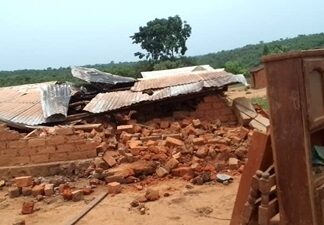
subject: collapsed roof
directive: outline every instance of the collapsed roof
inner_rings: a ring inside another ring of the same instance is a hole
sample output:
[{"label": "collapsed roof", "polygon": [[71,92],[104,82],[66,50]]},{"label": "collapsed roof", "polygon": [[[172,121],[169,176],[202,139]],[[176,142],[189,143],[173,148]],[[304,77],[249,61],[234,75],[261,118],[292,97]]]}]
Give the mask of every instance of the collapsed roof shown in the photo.
[{"label": "collapsed roof", "polygon": [[[91,83],[105,83],[111,85],[110,87],[123,83],[129,86],[120,90],[111,88],[103,93],[99,90],[93,94],[87,94],[85,88],[77,88],[72,84],[67,83],[61,84],[54,82],[50,82],[17,86],[11,87],[0,88],[0,120],[9,124],[29,126],[41,125],[65,121],[69,115],[72,105],[78,105],[75,99],[82,102],[85,106],[81,110],[82,113],[94,114],[108,112],[145,103],[158,101],[184,95],[199,93],[204,90],[212,90],[224,87],[233,83],[240,83],[247,85],[246,81],[243,75],[236,75],[223,71],[218,70],[190,72],[191,73],[168,77],[163,77],[152,79],[136,80],[132,78],[114,75],[90,68],[84,68],[79,67],[71,69],[72,75]],[[72,98],[74,102],[70,102]]]}]

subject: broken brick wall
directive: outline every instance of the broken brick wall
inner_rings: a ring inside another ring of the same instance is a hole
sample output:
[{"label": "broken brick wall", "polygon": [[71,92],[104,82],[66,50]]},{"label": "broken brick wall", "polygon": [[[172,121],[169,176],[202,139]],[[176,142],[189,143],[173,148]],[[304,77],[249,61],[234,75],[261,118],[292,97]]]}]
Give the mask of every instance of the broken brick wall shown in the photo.
[{"label": "broken brick wall", "polygon": [[199,119],[203,121],[216,121],[218,120],[223,123],[233,124],[237,124],[237,119],[233,111],[231,105],[230,107],[226,99],[220,95],[209,95],[204,97],[203,98],[203,99],[199,102],[195,108],[195,110],[191,112],[185,111],[177,111],[173,113],[173,117],[181,119],[185,117],[190,117]]},{"label": "broken brick wall", "polygon": [[64,161],[97,157],[96,147],[98,146],[98,142],[83,137],[77,133],[70,127],[61,127],[55,130],[55,133],[34,137],[25,137],[21,134],[8,128],[4,125],[0,125],[0,166],[12,166],[25,164],[42,163],[60,161]]}]

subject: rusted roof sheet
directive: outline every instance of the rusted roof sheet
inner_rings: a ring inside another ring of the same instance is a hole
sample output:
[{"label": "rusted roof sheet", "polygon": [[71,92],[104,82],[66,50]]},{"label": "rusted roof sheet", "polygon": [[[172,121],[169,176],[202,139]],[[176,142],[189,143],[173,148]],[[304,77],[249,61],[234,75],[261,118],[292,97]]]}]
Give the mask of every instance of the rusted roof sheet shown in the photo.
[{"label": "rusted roof sheet", "polygon": [[228,74],[225,76],[219,76],[215,79],[197,80],[197,82],[187,83],[181,85],[166,87],[159,89],[153,91],[152,95],[147,94],[146,92],[129,90],[123,91],[111,92],[99,94],[94,98],[85,106],[84,110],[88,111],[92,113],[98,113],[107,112],[133,105],[150,101],[155,101],[164,99],[193,93],[197,93],[201,91],[205,88],[220,87],[233,83],[242,82],[240,83],[246,84],[245,76],[239,75],[232,75]]},{"label": "rusted roof sheet", "polygon": [[71,69],[71,72],[73,76],[80,79],[90,83],[102,83],[114,85],[122,83],[131,83],[135,82],[135,79],[130,77],[126,77],[115,75],[97,70],[97,69],[81,67],[76,67]]},{"label": "rusted roof sheet", "polygon": [[206,71],[202,72],[200,71],[198,72],[193,72],[189,74],[170,77],[161,78],[155,79],[151,79],[141,80],[137,81],[131,89],[133,91],[142,91],[152,89],[159,89],[167,87],[176,86],[185,84],[196,83],[201,81],[205,81],[214,80],[219,83],[222,84],[224,80],[233,79],[233,74],[223,71]]},{"label": "rusted roof sheet", "polygon": [[44,118],[48,119],[48,118],[57,116],[56,117],[57,119],[61,118],[64,120],[67,115],[67,113],[72,91],[70,85],[66,84],[45,84],[40,87],[41,93],[41,104]]},{"label": "rusted roof sheet", "polygon": [[[51,118],[51,115],[64,114],[63,116],[66,116],[65,109],[63,110],[64,107],[60,106],[58,108],[58,101],[60,101],[64,98],[65,105],[67,101],[67,95],[72,93],[70,85],[55,85],[55,82],[48,82],[42,83],[25,85],[10,87],[0,88],[0,120],[5,121],[10,121],[14,123],[29,125],[36,125],[55,121],[59,118]],[[50,92],[55,91],[52,93]]]}]

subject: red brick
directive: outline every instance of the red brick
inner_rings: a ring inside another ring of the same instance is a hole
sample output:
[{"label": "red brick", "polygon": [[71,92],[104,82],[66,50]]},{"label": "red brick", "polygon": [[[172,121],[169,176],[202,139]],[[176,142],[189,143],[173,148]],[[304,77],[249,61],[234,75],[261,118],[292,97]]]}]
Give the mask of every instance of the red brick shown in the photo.
[{"label": "red brick", "polygon": [[122,190],[121,184],[117,182],[110,182],[112,183],[108,183],[108,193],[111,194],[117,194],[121,192]]},{"label": "red brick", "polygon": [[78,147],[76,148],[80,150],[78,151],[86,151],[95,150],[96,148],[99,144],[100,143],[94,142],[88,142],[85,144],[76,146]]},{"label": "red brick", "polygon": [[75,202],[79,201],[83,199],[83,191],[81,190],[74,190],[76,191],[72,191],[72,201],[76,201]]},{"label": "red brick", "polygon": [[102,158],[107,164],[111,167],[115,166],[117,163],[114,157],[110,154],[106,152]]},{"label": "red brick", "polygon": [[76,148],[74,144],[63,144],[61,145],[57,145],[56,147],[56,151],[59,152],[72,152],[76,150]]},{"label": "red brick", "polygon": [[49,145],[57,145],[65,143],[65,136],[59,135],[55,135],[47,137],[46,142]]},{"label": "red brick", "polygon": [[228,164],[231,170],[232,169],[233,170],[238,169],[239,163],[238,159],[236,158],[229,158],[228,163]]},{"label": "red brick", "polygon": [[125,131],[129,133],[134,133],[134,125],[121,125],[116,127],[118,128],[116,129],[117,133],[122,133],[120,132]]},{"label": "red brick", "polygon": [[41,146],[43,147],[38,147],[38,148],[37,150],[39,154],[54,153],[56,152],[56,147],[54,146]]},{"label": "red brick", "polygon": [[172,175],[180,177],[187,176],[193,176],[193,169],[190,167],[179,167],[172,170]]},{"label": "red brick", "polygon": [[54,129],[55,134],[62,135],[70,135],[74,134],[74,128],[70,126],[55,126]]},{"label": "red brick", "polygon": [[49,160],[50,162],[59,161],[67,161],[68,159],[68,153],[66,152],[58,152],[54,153],[50,153],[49,156]]},{"label": "red brick", "polygon": [[4,141],[0,141],[0,150],[8,148],[7,147],[7,143]]},{"label": "red brick", "polygon": [[160,128],[165,129],[169,127],[170,126],[170,122],[165,120],[161,120],[163,121],[160,121]]},{"label": "red brick", "polygon": [[31,186],[33,184],[33,180],[32,176],[22,176],[20,177],[16,177],[14,180],[17,187],[24,187]]},{"label": "red brick", "polygon": [[27,146],[27,140],[25,139],[19,139],[21,140],[11,141],[7,143],[7,148],[23,148]]},{"label": "red brick", "polygon": [[169,146],[184,146],[184,142],[178,139],[170,137],[167,137],[166,140],[166,145]]},{"label": "red brick", "polygon": [[44,187],[45,185],[43,184],[39,184],[41,185],[35,185],[32,189],[32,194],[35,198],[37,195],[44,195]]},{"label": "red brick", "polygon": [[203,145],[205,142],[204,138],[200,137],[196,138],[195,138],[191,141],[193,141],[193,144],[198,145]]},{"label": "red brick", "polygon": [[199,119],[196,119],[192,120],[192,123],[194,127],[200,127],[201,125],[201,121]]},{"label": "red brick", "polygon": [[89,150],[80,152],[70,152],[67,154],[67,158],[64,160],[69,160],[82,159],[93,158],[97,156],[97,154],[96,149],[91,149],[93,150]]},{"label": "red brick", "polygon": [[37,146],[44,146],[46,143],[45,138],[32,138],[28,140],[28,145],[32,147]]},{"label": "red brick", "polygon": [[32,163],[36,163],[49,162],[49,154],[39,154],[35,155],[31,155],[30,157],[30,160]]},{"label": "red brick", "polygon": [[138,140],[130,140],[128,143],[128,147],[131,149],[135,149],[142,145],[143,144],[142,141]]},{"label": "red brick", "polygon": [[21,213],[24,214],[32,214],[34,211],[34,203],[33,201],[29,201],[27,202],[23,202]]},{"label": "red brick", "polygon": [[173,158],[169,159],[165,165],[166,168],[170,170],[171,170],[177,167],[179,163],[180,162],[176,159],[172,157]]},{"label": "red brick", "polygon": [[44,191],[45,196],[52,196],[54,193],[54,184],[45,184]]}]

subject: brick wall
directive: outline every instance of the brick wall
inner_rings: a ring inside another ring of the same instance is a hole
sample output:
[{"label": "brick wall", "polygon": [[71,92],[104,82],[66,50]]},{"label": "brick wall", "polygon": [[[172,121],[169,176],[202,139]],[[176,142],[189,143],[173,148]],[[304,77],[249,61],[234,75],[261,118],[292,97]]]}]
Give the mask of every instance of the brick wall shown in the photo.
[{"label": "brick wall", "polygon": [[252,83],[252,88],[257,89],[265,88],[267,86],[266,77],[266,73],[265,69],[263,69],[252,73],[251,76],[252,74],[252,79],[253,85]]},{"label": "brick wall", "polygon": [[236,123],[236,118],[233,112],[231,107],[227,103],[226,99],[218,95],[208,95],[210,96],[205,96],[201,102],[198,105],[195,112],[192,113],[192,116],[204,120],[215,120],[219,119],[221,122],[226,123]]},{"label": "brick wall", "polygon": [[0,166],[12,166],[16,165],[40,163],[81,159],[91,158],[97,156],[96,147],[98,146],[98,142],[92,141],[91,139],[87,139],[74,132],[74,130],[70,127],[62,127],[58,128],[56,133],[44,135],[43,137],[38,136],[36,137],[28,137],[26,138],[18,132],[11,130],[4,125],[0,125]]}]

